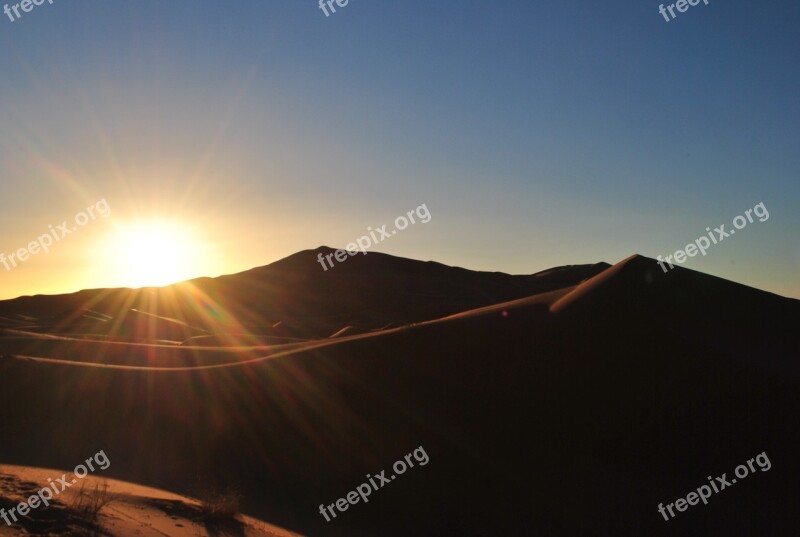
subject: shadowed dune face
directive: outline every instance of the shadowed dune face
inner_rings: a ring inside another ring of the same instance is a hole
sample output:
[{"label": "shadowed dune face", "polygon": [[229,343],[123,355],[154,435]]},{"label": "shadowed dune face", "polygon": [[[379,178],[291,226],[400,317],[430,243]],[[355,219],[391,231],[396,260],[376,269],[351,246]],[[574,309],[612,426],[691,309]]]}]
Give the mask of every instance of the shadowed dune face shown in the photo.
[{"label": "shadowed dune face", "polygon": [[138,342],[157,340],[182,342],[194,338],[216,334],[251,335],[262,338],[314,338],[327,337],[350,325],[367,330],[428,320],[459,312],[576,284],[604,269],[604,264],[560,268],[541,276],[512,276],[500,273],[476,272],[431,262],[423,262],[374,253],[359,255],[325,273],[317,262],[317,255],[335,251],[325,247],[299,253],[270,265],[234,275],[214,279],[204,278],[163,288],[92,290],[69,295],[26,297],[0,302],[0,316],[10,319],[4,323],[0,318],[0,327],[21,328],[31,331],[73,335],[101,335]]},{"label": "shadowed dune face", "polygon": [[[176,360],[174,352],[221,353],[247,364],[200,370],[142,370],[110,369],[0,357],[0,403],[9,411],[3,418],[0,460],[29,465],[68,467],[101,448],[113,459],[112,476],[178,491],[188,491],[198,478],[222,487],[232,485],[244,495],[244,511],[302,533],[313,535],[645,535],[740,534],[741,520],[751,521],[748,535],[797,527],[798,434],[793,420],[800,410],[798,394],[800,346],[790,327],[800,318],[799,303],[680,268],[659,279],[650,273],[655,261],[635,256],[598,274],[584,267],[579,278],[556,279],[569,285],[512,301],[413,326],[269,349],[192,349],[167,345],[150,347],[154,362]],[[655,506],[672,501],[764,450],[769,454],[774,469],[743,482],[702,506],[665,524]],[[403,476],[327,524],[318,511],[320,503],[329,504],[421,445],[430,456],[430,463]],[[63,346],[49,353],[87,352],[86,342],[49,342]]]}]

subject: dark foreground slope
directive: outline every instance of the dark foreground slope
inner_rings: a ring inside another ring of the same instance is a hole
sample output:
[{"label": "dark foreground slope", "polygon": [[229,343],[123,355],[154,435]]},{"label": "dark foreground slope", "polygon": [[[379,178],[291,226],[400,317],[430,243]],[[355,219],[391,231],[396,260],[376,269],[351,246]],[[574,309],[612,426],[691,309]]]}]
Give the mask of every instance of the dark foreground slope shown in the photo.
[{"label": "dark foreground slope", "polygon": [[[800,338],[797,331],[800,303],[684,269],[663,274],[653,260],[633,256],[578,286],[399,330],[334,340],[331,344],[256,363],[193,371],[109,369],[7,358],[0,359],[0,406],[3,410],[0,461],[16,464],[70,467],[103,448],[113,462],[109,472],[116,477],[179,491],[190,490],[198,477],[209,483],[235,484],[246,498],[246,512],[309,535],[483,535],[709,535],[776,536],[796,534],[800,516],[798,415],[800,411]],[[328,524],[318,512],[319,504],[331,504],[383,469],[421,445],[431,461],[404,474]],[[658,503],[671,503],[708,482],[707,476],[733,475],[734,468],[764,451],[772,464],[770,471],[758,471],[666,523],[657,510]]]}]

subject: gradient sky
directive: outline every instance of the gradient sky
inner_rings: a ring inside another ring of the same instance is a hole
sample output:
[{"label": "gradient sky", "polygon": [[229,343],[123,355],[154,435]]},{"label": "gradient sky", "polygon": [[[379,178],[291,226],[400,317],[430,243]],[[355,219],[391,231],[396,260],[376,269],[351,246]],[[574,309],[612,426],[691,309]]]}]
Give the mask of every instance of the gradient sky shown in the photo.
[{"label": "gradient sky", "polygon": [[163,234],[183,262],[179,278],[238,272],[323,244],[339,247],[425,202],[434,218],[426,225],[417,224],[379,245],[374,250],[484,270],[530,273],[558,265],[620,260],[632,254],[667,255],[761,202],[770,214],[683,266],[800,299],[800,74],[798,67],[800,4],[786,0],[768,3],[710,0],[666,23],[655,1],[352,1],[327,19],[314,0],[222,1],[189,0],[81,1],[53,0],[14,22],[0,17],[0,252],[11,253],[103,198],[113,211],[9,272],[0,265],[0,298],[94,287],[144,285],[141,276],[171,262],[163,243],[149,251],[130,237],[134,221],[176,221],[183,235]]}]

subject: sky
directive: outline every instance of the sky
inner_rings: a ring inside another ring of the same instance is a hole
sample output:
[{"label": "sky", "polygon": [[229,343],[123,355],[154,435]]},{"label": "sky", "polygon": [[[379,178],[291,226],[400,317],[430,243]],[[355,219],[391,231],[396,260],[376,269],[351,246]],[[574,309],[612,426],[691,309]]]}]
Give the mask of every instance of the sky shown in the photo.
[{"label": "sky", "polygon": [[[682,266],[800,299],[800,150],[799,4],[785,0],[768,3],[709,0],[667,22],[651,1],[351,1],[327,17],[314,0],[170,1],[52,0],[13,21],[0,16],[0,252],[8,256],[68,221],[69,234],[9,269],[0,264],[0,298],[105,287],[159,285],[194,277],[235,273],[322,245],[341,247],[424,203],[432,215],[376,245],[371,250],[476,269],[528,274],[559,265],[619,261],[635,253],[668,256],[715,228],[763,202],[770,218],[753,222]],[[75,217],[90,207],[109,207],[107,213],[75,224]]]}]

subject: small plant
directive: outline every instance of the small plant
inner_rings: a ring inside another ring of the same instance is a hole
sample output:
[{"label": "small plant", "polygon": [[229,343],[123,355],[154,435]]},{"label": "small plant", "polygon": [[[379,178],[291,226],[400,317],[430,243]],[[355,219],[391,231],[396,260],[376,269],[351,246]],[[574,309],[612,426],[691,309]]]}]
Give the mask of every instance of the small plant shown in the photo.
[{"label": "small plant", "polygon": [[71,503],[70,508],[76,515],[85,520],[92,523],[97,522],[99,515],[103,508],[113,501],[113,495],[108,491],[109,486],[107,480],[103,480],[101,484],[95,484],[93,488],[87,487],[86,482],[83,482],[80,489],[77,494],[76,498]]},{"label": "small plant", "polygon": [[242,496],[232,486],[225,489],[215,488],[205,484],[197,487],[197,497],[201,504],[200,508],[204,518],[208,521],[214,521],[218,522],[234,520],[239,513]]}]

